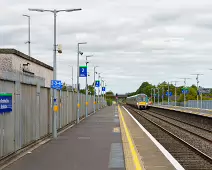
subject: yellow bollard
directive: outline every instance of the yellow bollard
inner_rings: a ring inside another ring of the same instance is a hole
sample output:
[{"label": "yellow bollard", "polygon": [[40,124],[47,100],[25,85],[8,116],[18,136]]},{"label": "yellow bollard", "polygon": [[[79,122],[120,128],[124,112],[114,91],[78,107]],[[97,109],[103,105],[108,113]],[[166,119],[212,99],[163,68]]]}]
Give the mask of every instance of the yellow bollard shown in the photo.
[{"label": "yellow bollard", "polygon": [[58,110],[59,110],[57,105],[55,106],[54,107],[54,112],[58,112]]}]

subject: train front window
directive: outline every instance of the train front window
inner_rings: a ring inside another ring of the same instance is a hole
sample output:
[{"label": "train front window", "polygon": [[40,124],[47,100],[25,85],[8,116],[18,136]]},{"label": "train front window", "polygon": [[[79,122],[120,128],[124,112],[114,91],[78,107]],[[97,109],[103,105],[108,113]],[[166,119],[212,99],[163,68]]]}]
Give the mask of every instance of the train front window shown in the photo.
[{"label": "train front window", "polygon": [[140,102],[144,102],[145,100],[145,96],[138,96],[138,101]]}]

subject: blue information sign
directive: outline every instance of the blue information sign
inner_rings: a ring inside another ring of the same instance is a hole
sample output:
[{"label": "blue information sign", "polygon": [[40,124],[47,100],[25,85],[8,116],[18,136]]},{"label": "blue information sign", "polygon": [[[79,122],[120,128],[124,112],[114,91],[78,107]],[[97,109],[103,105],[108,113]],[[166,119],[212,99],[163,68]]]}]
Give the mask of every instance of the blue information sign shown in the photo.
[{"label": "blue information sign", "polygon": [[59,80],[51,80],[51,88],[54,89],[61,90],[63,86],[62,82]]},{"label": "blue information sign", "polygon": [[100,87],[100,81],[98,80],[96,80],[95,85],[95,87]]},{"label": "blue information sign", "polygon": [[[172,96],[172,92],[169,92],[169,96]],[[166,92],[166,96],[168,96],[168,92]]]},{"label": "blue information sign", "polygon": [[80,74],[79,76],[82,77],[87,77],[87,66],[80,66],[80,69],[79,67],[80,70],[79,69]]},{"label": "blue information sign", "polygon": [[[185,89],[185,94],[188,94],[189,90],[187,89]],[[182,91],[183,95],[184,93],[184,88]]]},{"label": "blue information sign", "polygon": [[106,92],[104,91],[106,90],[105,87],[102,87],[102,91]]},{"label": "blue information sign", "polygon": [[12,112],[12,94],[10,93],[0,93],[0,114],[8,112]]}]

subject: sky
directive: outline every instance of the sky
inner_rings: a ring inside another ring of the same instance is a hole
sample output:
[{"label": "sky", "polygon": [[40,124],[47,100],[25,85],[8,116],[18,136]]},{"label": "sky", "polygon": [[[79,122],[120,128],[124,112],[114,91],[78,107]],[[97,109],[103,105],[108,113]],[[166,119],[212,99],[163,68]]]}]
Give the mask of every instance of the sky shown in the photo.
[{"label": "sky", "polygon": [[[14,48],[24,53],[28,54],[28,47],[25,43],[28,37],[28,27],[27,18],[22,16],[24,14],[31,15],[31,56],[50,65],[53,65],[53,13],[48,13],[30,12],[27,8],[58,9],[63,9],[82,8],[82,11],[72,12],[71,13],[63,12],[58,13],[57,18],[57,44],[62,44],[63,53],[57,55],[57,79],[71,85],[71,66],[74,66],[74,83],[76,83],[77,59],[77,42],[88,42],[79,48],[84,53],[80,58],[80,65],[85,65],[85,55],[93,55],[89,60],[88,68],[90,73],[87,83],[92,84],[93,80],[93,67],[98,65],[97,72],[100,72],[107,85],[107,90],[111,90],[116,93],[121,93],[132,92],[138,89],[142,82],[147,81],[156,85],[161,82],[166,81],[179,81],[177,85],[183,85],[183,78],[192,78],[187,80],[187,85],[196,84],[196,79],[194,75],[199,73],[203,74],[199,79],[201,87],[212,87],[212,44],[212,0],[117,0],[44,0],[1,0],[0,11],[0,48]],[[85,78],[80,78],[81,87],[85,86]]]}]

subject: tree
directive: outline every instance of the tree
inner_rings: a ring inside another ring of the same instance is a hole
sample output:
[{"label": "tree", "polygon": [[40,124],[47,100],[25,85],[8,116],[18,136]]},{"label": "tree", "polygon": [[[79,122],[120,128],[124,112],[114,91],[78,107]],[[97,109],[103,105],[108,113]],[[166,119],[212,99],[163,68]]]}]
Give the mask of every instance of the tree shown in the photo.
[{"label": "tree", "polygon": [[80,92],[80,93],[85,94],[86,94],[86,90],[85,89],[81,89]]},{"label": "tree", "polygon": [[94,95],[94,87],[91,85],[89,85],[88,88],[88,92],[90,95]]},{"label": "tree", "polygon": [[66,91],[67,90],[67,86],[65,82],[63,84],[62,91]]},{"label": "tree", "polygon": [[107,93],[106,91],[106,97],[108,95],[112,96],[113,95],[114,97],[114,93],[112,91],[108,91]]}]

